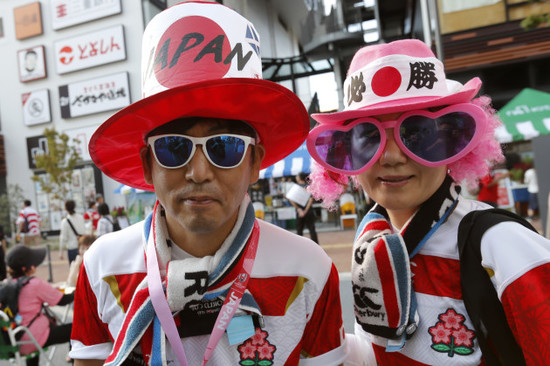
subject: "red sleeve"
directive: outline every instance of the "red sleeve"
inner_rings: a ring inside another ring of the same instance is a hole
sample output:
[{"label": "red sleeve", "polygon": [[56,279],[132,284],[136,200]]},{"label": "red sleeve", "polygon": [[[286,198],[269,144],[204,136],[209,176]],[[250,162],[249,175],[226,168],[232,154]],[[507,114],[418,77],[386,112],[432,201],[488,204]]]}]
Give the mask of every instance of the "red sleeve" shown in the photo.
[{"label": "red sleeve", "polygon": [[550,365],[550,262],[531,269],[509,285],[502,294],[501,300],[510,326],[518,343],[523,351],[527,365]]},{"label": "red sleeve", "polygon": [[82,264],[78,278],[75,294],[73,323],[71,339],[77,340],[86,345],[92,345],[113,342],[106,324],[101,321],[97,312],[97,301],[95,295],[90,286],[84,264]]},{"label": "red sleeve", "polygon": [[339,289],[339,279],[336,267],[332,264],[331,272],[323,290],[315,306],[314,311],[305,329],[301,344],[301,351],[306,352],[309,357],[316,357],[337,348],[341,346],[343,341],[344,333],[341,307]]}]

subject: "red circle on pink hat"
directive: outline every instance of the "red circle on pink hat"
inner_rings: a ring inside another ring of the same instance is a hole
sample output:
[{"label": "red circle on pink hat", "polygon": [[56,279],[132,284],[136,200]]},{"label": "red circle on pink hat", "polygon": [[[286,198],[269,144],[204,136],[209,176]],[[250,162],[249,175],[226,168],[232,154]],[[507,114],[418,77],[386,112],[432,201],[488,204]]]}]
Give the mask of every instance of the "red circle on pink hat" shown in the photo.
[{"label": "red circle on pink hat", "polygon": [[172,24],[163,34],[157,46],[154,64],[154,72],[159,83],[169,88],[205,80],[222,78],[228,71],[231,64],[225,64],[224,61],[230,51],[230,44],[224,31],[217,23],[207,18],[199,16],[191,16],[181,18]]},{"label": "red circle on pink hat", "polygon": [[371,86],[374,93],[375,94],[380,97],[385,97],[391,95],[396,92],[399,88],[402,80],[400,72],[396,68],[387,66],[389,67],[384,67],[379,70],[374,74],[371,82]]}]

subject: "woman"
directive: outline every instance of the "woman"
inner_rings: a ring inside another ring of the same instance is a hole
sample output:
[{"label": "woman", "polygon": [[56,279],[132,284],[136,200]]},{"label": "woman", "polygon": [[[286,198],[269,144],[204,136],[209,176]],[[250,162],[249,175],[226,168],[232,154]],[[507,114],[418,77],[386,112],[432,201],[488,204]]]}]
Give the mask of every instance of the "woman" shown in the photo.
[{"label": "woman", "polygon": [[76,282],[77,284],[78,277],[83,260],[83,256],[85,252],[86,252],[96,239],[95,235],[84,235],[79,238],[78,244],[79,242],[78,250],[79,248],[79,253],[71,265],[70,264],[69,274],[66,282],[68,287],[76,287]]},{"label": "woman", "polygon": [[[12,282],[23,276],[30,277],[29,282],[21,288],[18,301],[19,314],[22,318],[21,324],[28,327],[40,346],[45,347],[55,344],[69,343],[72,324],[51,325],[49,319],[42,311],[43,304],[46,303],[50,306],[70,304],[74,298],[74,294],[65,294],[40,278],[32,277],[36,271],[36,267],[40,265],[46,256],[46,248],[32,248],[22,245],[17,245],[7,253],[7,263]],[[25,355],[37,351],[33,343],[20,345],[20,352]],[[38,365],[39,361],[39,354],[34,357],[27,359],[27,366]],[[31,341],[26,333],[20,341]]]},{"label": "woman", "polygon": [[[307,143],[311,155],[320,165],[310,176],[310,190],[316,198],[331,206],[345,188],[350,176],[376,204],[363,219],[356,236],[352,264],[352,277],[356,323],[355,334],[363,344],[357,350],[373,349],[378,363],[382,365],[478,365],[488,358],[482,355],[476,334],[462,297],[457,234],[459,222],[468,212],[490,208],[487,204],[462,198],[458,183],[465,181],[471,186],[489,172],[489,164],[503,160],[499,144],[494,137],[494,130],[500,123],[490,107],[489,97],[474,98],[482,85],[477,77],[463,85],[446,79],[442,64],[425,44],[416,40],[403,40],[390,43],[365,47],[354,55],[345,84],[345,111],[312,115],[320,124],[310,132]],[[516,223],[504,222],[497,225],[498,229],[486,231],[481,241],[482,265],[490,274],[514,337],[528,365],[550,364],[548,349],[550,306],[550,241]]]},{"label": "woman", "polygon": [[100,216],[97,227],[97,237],[98,237],[107,233],[113,232],[113,225],[114,221],[110,213],[108,205],[102,202],[98,207],[98,212]]},{"label": "woman", "polygon": [[60,247],[59,249],[60,259],[63,259],[63,250],[66,246],[68,257],[69,265],[73,262],[78,254],[78,240],[80,236],[84,235],[85,231],[85,224],[83,216],[80,214],[75,212],[75,203],[72,199],[65,201],[65,208],[67,212],[67,216],[61,220],[60,237]]}]

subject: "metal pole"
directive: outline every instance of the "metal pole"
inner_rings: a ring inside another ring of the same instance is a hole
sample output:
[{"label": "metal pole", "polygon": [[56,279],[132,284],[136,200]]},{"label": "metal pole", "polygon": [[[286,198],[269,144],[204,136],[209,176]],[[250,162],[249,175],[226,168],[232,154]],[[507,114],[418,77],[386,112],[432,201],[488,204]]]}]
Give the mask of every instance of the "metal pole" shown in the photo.
[{"label": "metal pole", "polygon": [[427,0],[420,0],[421,9],[421,13],[423,29],[424,42],[430,47],[432,46],[432,42],[431,31],[429,15]]},{"label": "metal pole", "polygon": [[431,17],[434,21],[434,37],[436,49],[436,55],[439,60],[444,61],[444,56],[440,25],[439,16],[439,12],[438,8],[437,1],[433,0],[428,0],[429,9],[430,11]]},{"label": "metal pole", "polygon": [[47,243],[46,246],[47,250],[47,254],[49,271],[49,277],[48,282],[53,283],[53,275],[51,258],[50,247],[50,243]]}]

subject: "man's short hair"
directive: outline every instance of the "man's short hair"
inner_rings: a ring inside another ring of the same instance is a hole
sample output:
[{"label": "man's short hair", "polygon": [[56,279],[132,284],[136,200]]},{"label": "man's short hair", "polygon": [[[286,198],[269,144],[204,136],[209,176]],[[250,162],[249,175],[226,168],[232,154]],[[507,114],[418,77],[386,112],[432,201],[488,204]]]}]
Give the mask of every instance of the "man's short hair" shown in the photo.
[{"label": "man's short hair", "polygon": [[28,200],[24,200],[24,205],[28,207],[29,206],[31,206],[31,201],[27,199]]},{"label": "man's short hair", "polygon": [[[197,124],[205,120],[214,119],[207,117],[182,117],[166,123],[152,130],[146,135],[145,140],[150,136],[152,136],[173,133],[181,133],[183,134]],[[230,124],[231,133],[244,135],[257,138],[257,134],[254,128],[246,122],[240,120],[220,119]]]}]

